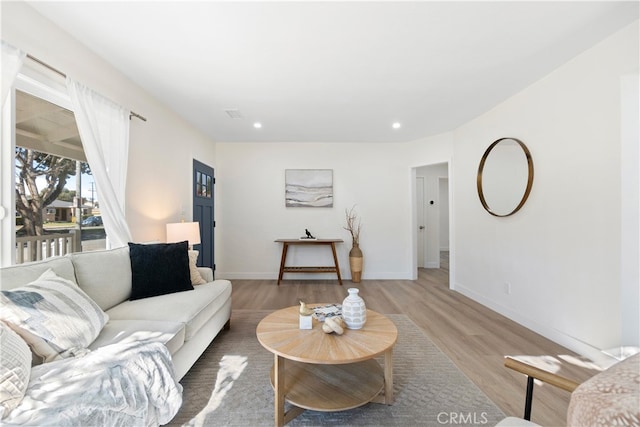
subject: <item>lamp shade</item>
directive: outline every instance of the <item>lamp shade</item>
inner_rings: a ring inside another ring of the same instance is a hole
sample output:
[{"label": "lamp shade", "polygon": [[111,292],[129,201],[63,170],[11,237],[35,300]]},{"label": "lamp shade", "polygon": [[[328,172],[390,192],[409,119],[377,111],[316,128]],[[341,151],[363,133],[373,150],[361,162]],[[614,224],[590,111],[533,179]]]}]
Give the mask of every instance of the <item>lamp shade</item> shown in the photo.
[{"label": "lamp shade", "polygon": [[166,225],[167,243],[171,243],[184,241],[188,241],[188,245],[191,246],[201,243],[200,236],[199,222],[182,222],[180,223],[170,223]]}]

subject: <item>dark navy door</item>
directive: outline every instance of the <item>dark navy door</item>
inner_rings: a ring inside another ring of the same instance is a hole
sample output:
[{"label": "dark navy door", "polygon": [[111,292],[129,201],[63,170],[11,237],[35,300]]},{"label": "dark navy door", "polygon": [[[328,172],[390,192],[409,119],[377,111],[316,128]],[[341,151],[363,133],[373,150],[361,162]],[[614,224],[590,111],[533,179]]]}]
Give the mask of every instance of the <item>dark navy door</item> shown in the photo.
[{"label": "dark navy door", "polygon": [[193,159],[193,221],[199,222],[200,226],[201,240],[201,244],[193,246],[199,253],[197,265],[212,268],[215,275],[214,250],[214,229],[215,225],[214,216],[214,187],[215,181],[213,168]]}]

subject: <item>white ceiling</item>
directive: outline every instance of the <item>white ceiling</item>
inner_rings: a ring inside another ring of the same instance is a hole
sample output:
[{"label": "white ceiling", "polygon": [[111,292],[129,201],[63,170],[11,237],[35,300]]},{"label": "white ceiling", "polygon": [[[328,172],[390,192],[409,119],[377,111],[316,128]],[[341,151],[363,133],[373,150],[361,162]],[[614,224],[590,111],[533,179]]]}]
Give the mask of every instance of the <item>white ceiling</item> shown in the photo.
[{"label": "white ceiling", "polygon": [[[638,18],[638,2],[477,2],[395,2],[294,2],[134,1],[122,2],[29,2],[34,8],[66,30],[216,141],[367,142],[409,141],[455,129],[519,91],[610,34]],[[242,119],[230,119],[226,109],[239,109]],[[402,123],[401,129],[391,129],[394,121]],[[260,130],[252,126],[257,120],[264,125]]]}]

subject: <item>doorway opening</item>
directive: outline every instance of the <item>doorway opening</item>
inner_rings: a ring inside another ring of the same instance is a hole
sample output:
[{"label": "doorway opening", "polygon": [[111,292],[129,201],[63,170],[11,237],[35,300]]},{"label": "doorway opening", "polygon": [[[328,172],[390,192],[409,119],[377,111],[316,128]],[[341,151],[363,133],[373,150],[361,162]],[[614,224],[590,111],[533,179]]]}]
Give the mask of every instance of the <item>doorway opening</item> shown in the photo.
[{"label": "doorway opening", "polygon": [[414,238],[414,273],[416,279],[421,269],[440,270],[438,274],[446,274],[451,284],[452,271],[450,267],[450,260],[453,249],[450,240],[452,211],[450,207],[450,171],[449,162],[444,162],[412,168],[414,190],[413,195],[414,217],[412,234]]}]

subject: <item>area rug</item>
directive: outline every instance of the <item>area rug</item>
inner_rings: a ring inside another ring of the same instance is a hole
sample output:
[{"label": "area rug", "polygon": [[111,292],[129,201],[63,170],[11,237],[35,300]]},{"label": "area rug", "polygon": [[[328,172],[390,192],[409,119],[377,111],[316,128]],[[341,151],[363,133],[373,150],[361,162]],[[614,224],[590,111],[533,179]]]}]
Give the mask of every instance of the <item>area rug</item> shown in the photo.
[{"label": "area rug", "polygon": [[[409,318],[403,315],[388,315],[398,329],[398,340],[394,349],[394,387],[395,401],[393,406],[371,403],[355,409],[331,413],[312,411],[306,411],[287,425],[291,426],[439,426],[444,425],[467,426],[494,425],[505,416],[496,405],[472,382],[430,340]],[[273,391],[268,378],[273,362],[273,355],[259,344],[255,334],[256,326],[269,311],[235,310],[232,315],[231,329],[219,335],[183,379],[183,406],[170,425],[175,426],[272,426],[274,422]]]}]

